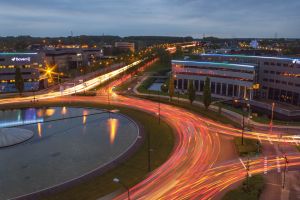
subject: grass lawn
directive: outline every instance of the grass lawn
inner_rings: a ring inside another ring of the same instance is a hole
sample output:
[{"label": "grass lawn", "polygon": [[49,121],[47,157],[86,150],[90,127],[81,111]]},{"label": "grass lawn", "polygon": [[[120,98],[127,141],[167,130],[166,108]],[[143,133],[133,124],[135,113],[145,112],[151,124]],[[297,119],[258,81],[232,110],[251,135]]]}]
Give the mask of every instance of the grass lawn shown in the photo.
[{"label": "grass lawn", "polygon": [[222,200],[258,200],[264,188],[265,184],[265,183],[264,179],[262,175],[255,175],[251,177],[250,177],[248,181],[248,188],[247,185],[247,181],[245,180],[242,185],[237,188],[226,193]]},{"label": "grass lawn", "polygon": [[155,72],[160,74],[171,70],[171,68],[166,65],[162,64],[160,61],[155,62],[151,67],[150,67],[145,70],[145,72]]},{"label": "grass lawn", "polygon": [[235,145],[239,155],[240,156],[244,157],[245,156],[252,156],[256,155],[261,152],[261,145],[258,140],[245,138],[243,140],[243,146],[242,143],[242,138],[240,137],[236,137],[234,140]]},{"label": "grass lawn", "polygon": [[204,108],[193,104],[177,101],[176,98],[172,98],[174,99],[170,102],[168,99],[166,99],[155,97],[137,96],[140,98],[144,98],[150,100],[155,101],[167,104],[172,105],[183,108],[187,110],[195,113],[205,117],[216,121],[221,123],[226,124],[233,126],[237,128],[241,128],[241,125],[238,123],[221,115],[217,112],[211,111],[212,110],[207,110]]},{"label": "grass lawn", "polygon": [[[159,125],[156,117],[146,113],[133,109],[122,107],[114,107],[114,109],[119,109],[121,113],[125,114],[130,117],[141,125],[146,136],[146,138],[141,147],[132,156],[122,163],[102,175],[94,177],[71,188],[62,191],[56,194],[51,195],[40,199],[50,199],[69,200],[96,199],[112,192],[122,187],[112,181],[114,177],[119,177],[127,186],[132,186],[143,180],[148,175],[147,158],[148,154],[147,147],[147,134],[150,134],[151,149],[153,149],[151,156],[151,169],[153,170],[165,162],[168,158],[173,149],[174,141],[175,140],[172,128],[162,121],[160,125]],[[68,106],[91,107],[112,109],[107,106],[93,103],[65,103],[63,102],[59,103],[39,102],[34,105],[35,107],[48,106]],[[32,104],[18,104],[17,106],[13,106],[13,108],[20,107],[32,107]],[[4,106],[7,108],[10,106]]]}]

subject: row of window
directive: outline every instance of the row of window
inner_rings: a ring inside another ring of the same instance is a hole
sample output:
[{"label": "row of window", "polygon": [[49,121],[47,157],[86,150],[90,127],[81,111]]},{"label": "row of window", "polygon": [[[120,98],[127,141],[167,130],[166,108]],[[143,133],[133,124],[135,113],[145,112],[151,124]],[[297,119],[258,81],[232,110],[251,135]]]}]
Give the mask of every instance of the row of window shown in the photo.
[{"label": "row of window", "polygon": [[275,71],[277,72],[273,71],[266,70],[262,71],[266,74],[267,74],[271,73],[269,74],[275,74],[276,72],[276,75],[279,75],[291,77],[300,77],[300,74],[295,74],[284,72],[283,72]]},{"label": "row of window", "polygon": [[279,101],[296,105],[299,105],[300,103],[299,93],[283,90],[278,89],[274,88],[269,88],[268,93],[268,99],[275,100],[275,101]]},{"label": "row of window", "polygon": [[289,67],[293,67],[293,65],[289,65],[286,63],[280,63],[268,62],[264,62],[264,65],[277,66],[282,67],[280,66],[286,67],[291,66]]},{"label": "row of window", "polygon": [[235,72],[243,73],[254,74],[254,70],[250,70],[234,69],[227,68],[217,67],[213,67],[197,66],[183,66],[183,68],[201,69],[214,70],[224,71]]},{"label": "row of window", "polygon": [[[225,96],[232,96],[230,97],[236,96],[234,97],[243,96],[244,94],[245,88],[244,86],[240,86],[240,90],[238,85],[228,84],[227,83],[211,82],[211,93],[214,94]],[[188,79],[178,79],[178,83],[176,79],[174,83],[176,87],[176,89],[183,90],[187,90],[188,88]],[[193,81],[196,91],[201,92],[203,92],[204,88],[204,81],[200,80],[195,80]]]},{"label": "row of window", "polygon": [[[12,65],[4,66],[5,65],[0,65],[0,69],[12,69],[16,68],[16,66]],[[33,66],[29,65],[21,65],[23,66],[19,66],[17,67],[25,68],[30,68]],[[41,67],[42,67],[42,65],[38,65]]]},{"label": "row of window", "polygon": [[264,78],[263,80],[264,82],[268,82],[275,83],[273,82],[280,84],[280,83],[284,85],[294,86],[295,85],[296,87],[300,87],[300,84],[296,84],[297,83],[294,84],[293,82],[289,82],[277,80]]},{"label": "row of window", "polygon": [[[13,83],[16,81],[13,79],[9,80],[1,80],[0,82],[3,83]],[[37,79],[24,79],[24,82],[36,82],[39,80]]]}]

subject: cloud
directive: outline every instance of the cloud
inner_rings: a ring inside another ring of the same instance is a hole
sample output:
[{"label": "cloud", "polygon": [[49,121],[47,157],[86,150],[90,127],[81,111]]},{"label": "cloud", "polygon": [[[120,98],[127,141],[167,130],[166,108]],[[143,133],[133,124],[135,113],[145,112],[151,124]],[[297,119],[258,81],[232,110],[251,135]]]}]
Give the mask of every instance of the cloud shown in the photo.
[{"label": "cloud", "polygon": [[50,0],[28,0],[26,1],[14,0],[4,2],[0,2],[0,27],[7,27],[1,30],[0,35],[25,35],[48,36],[68,35],[71,30],[77,35],[84,34],[96,34],[133,35],[177,35],[181,36],[185,35],[200,36],[204,33],[224,37],[273,37],[276,31],[280,37],[300,37],[300,1],[296,0],[289,0],[289,3],[279,0],[185,0]]}]

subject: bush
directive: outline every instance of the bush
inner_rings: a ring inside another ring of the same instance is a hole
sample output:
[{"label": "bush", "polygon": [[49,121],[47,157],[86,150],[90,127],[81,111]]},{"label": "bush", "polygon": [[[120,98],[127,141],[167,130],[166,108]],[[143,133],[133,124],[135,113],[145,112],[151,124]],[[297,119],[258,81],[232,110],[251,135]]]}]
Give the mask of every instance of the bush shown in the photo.
[{"label": "bush", "polygon": [[248,188],[247,185],[247,180],[244,181],[243,184],[236,189],[228,192],[225,195],[222,199],[223,200],[258,200],[264,188],[265,183],[262,175],[254,175],[248,179]]},{"label": "bush", "polygon": [[261,153],[261,145],[258,140],[252,139],[244,138],[244,143],[242,146],[242,138],[240,137],[236,137],[234,140],[236,148],[239,154],[239,156],[253,156],[257,154]]}]

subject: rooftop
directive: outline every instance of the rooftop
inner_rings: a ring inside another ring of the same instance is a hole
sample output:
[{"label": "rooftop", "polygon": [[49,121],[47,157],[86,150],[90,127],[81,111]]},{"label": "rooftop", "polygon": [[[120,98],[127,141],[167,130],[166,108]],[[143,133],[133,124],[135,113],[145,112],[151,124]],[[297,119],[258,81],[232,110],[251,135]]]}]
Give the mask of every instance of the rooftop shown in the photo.
[{"label": "rooftop", "polygon": [[177,64],[187,64],[199,66],[205,65],[206,66],[226,67],[231,68],[240,68],[254,70],[255,68],[255,66],[253,65],[237,64],[226,63],[218,62],[205,62],[199,61],[179,60],[172,60],[172,63]]},{"label": "rooftop", "polygon": [[271,59],[286,60],[292,61],[297,60],[299,60],[299,58],[295,58],[281,57],[276,57],[260,56],[252,56],[248,55],[236,54],[201,54],[201,56],[214,56],[218,57],[216,56],[225,57],[232,57],[247,58],[256,58]]}]

